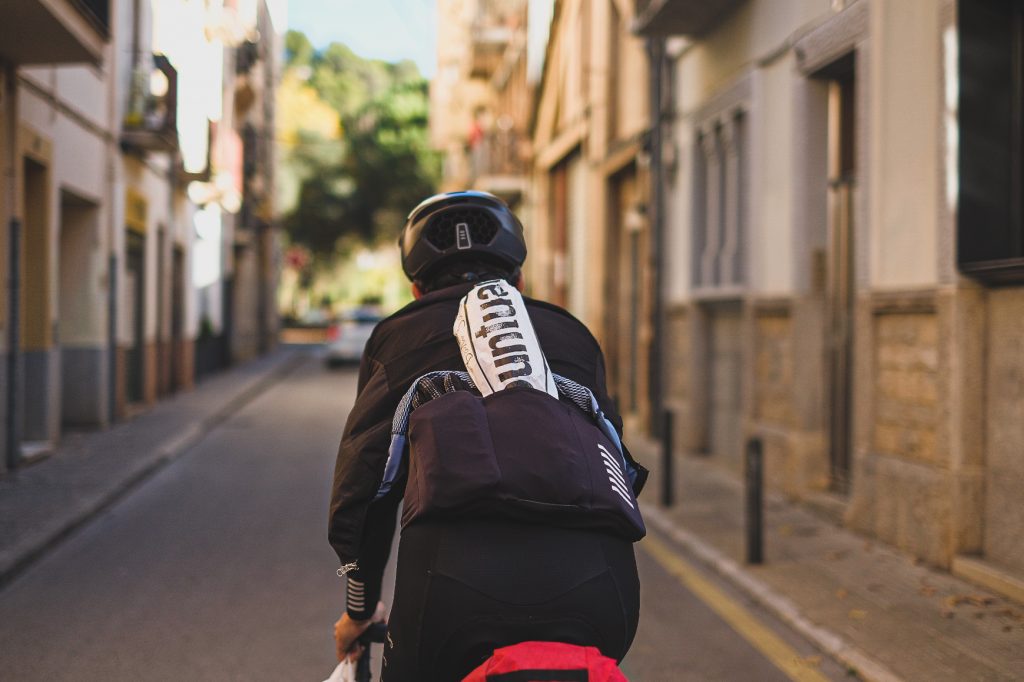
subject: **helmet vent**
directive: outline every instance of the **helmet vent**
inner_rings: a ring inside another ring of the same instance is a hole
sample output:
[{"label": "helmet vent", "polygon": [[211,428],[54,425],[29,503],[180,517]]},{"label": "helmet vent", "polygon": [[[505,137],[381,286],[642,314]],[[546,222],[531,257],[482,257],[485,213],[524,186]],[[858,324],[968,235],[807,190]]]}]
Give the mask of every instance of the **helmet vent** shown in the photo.
[{"label": "helmet vent", "polygon": [[425,235],[430,244],[440,251],[446,251],[454,247],[456,243],[456,225],[463,223],[467,224],[473,245],[487,245],[493,240],[499,228],[497,222],[487,211],[471,210],[464,210],[448,211],[431,219],[430,225],[425,229]]}]

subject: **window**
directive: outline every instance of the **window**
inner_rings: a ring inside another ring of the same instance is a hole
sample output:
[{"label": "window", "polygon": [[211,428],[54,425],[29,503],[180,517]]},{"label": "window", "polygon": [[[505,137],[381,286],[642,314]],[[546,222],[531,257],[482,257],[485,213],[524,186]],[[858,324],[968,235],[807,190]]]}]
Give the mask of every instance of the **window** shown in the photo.
[{"label": "window", "polygon": [[964,274],[988,282],[1024,282],[1024,0],[973,0],[958,3],[959,40],[959,191],[957,232],[958,266]]},{"label": "window", "polygon": [[699,290],[713,290],[724,293],[738,290],[746,281],[745,255],[746,225],[746,184],[747,130],[745,114],[738,109],[708,122],[699,132],[697,140],[697,160],[695,164],[694,239],[694,287]]},{"label": "window", "polygon": [[80,12],[94,24],[102,33],[105,37],[109,35],[109,20],[110,22],[109,0],[74,0]]}]

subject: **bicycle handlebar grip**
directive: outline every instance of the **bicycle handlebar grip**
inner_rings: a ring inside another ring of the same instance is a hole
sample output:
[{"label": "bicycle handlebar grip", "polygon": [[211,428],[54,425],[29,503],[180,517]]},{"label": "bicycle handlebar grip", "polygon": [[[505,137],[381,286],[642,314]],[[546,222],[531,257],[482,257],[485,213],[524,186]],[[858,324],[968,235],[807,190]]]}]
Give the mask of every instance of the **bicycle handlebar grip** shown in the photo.
[{"label": "bicycle handlebar grip", "polygon": [[371,643],[384,643],[387,631],[387,624],[382,622],[383,623],[373,623],[359,638],[359,642],[365,645]]},{"label": "bicycle handlebar grip", "polygon": [[371,679],[370,662],[370,647],[371,643],[382,643],[386,640],[387,628],[386,623],[373,623],[357,640],[364,646],[364,650],[356,665],[355,679],[359,682],[367,682]]}]

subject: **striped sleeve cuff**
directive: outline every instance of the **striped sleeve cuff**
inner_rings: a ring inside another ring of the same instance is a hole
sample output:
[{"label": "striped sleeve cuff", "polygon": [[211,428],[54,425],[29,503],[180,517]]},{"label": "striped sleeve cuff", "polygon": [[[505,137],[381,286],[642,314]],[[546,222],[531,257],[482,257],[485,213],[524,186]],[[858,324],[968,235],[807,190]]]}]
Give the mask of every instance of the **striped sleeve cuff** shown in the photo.
[{"label": "striped sleeve cuff", "polygon": [[367,602],[366,587],[364,582],[353,577],[349,576],[347,580],[347,594],[346,609],[349,616],[355,620],[367,620],[373,616],[373,610]]}]

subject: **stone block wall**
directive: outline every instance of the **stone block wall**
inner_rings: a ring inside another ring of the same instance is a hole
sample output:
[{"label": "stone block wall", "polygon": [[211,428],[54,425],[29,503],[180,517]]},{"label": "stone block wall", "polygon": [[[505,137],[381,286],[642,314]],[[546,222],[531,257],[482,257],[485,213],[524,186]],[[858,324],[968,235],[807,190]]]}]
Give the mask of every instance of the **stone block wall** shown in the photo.
[{"label": "stone block wall", "polygon": [[947,427],[950,391],[949,371],[958,340],[943,339],[940,331],[950,326],[951,307],[938,305],[938,292],[931,291],[866,295],[857,302],[858,331],[855,344],[855,416],[852,490],[845,517],[849,525],[937,565],[948,566],[954,551],[954,499],[955,477],[951,467]]},{"label": "stone block wall", "polygon": [[825,394],[824,357],[824,323],[820,302],[816,297],[752,301],[750,366],[748,370],[751,398],[747,428],[748,435],[759,435],[764,443],[766,479],[770,487],[796,499],[829,488],[828,448],[823,418],[826,413],[822,401]]},{"label": "stone block wall", "polygon": [[784,311],[772,311],[755,315],[755,331],[756,347],[754,357],[754,417],[759,422],[786,429],[794,425],[793,395],[794,389],[793,325],[790,315]]},{"label": "stone block wall", "polygon": [[665,330],[666,402],[666,408],[672,411],[675,421],[674,437],[677,452],[684,453],[704,452],[707,447],[708,422],[707,415],[707,363],[704,355],[707,346],[705,318],[702,309],[696,304],[677,305],[668,307]]},{"label": "stone block wall", "polygon": [[872,434],[872,450],[879,454],[941,466],[937,444],[939,380],[938,320],[934,313],[881,313],[875,320],[874,368],[873,385],[875,412]]},{"label": "stone block wall", "polygon": [[986,417],[986,435],[984,553],[985,559],[1011,570],[1019,576],[1024,576],[1024,288],[996,289],[988,293]]}]

